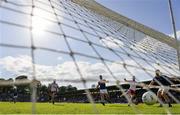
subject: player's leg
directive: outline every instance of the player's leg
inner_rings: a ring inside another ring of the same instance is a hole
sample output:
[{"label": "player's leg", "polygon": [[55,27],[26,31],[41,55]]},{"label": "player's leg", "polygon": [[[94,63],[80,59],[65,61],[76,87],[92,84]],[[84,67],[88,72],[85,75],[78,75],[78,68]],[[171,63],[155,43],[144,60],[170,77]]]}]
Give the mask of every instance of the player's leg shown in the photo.
[{"label": "player's leg", "polygon": [[104,101],[104,94],[101,92],[100,94],[101,102]]},{"label": "player's leg", "polygon": [[131,102],[134,103],[135,102],[135,98],[134,94],[131,94]]},{"label": "player's leg", "polygon": [[129,94],[130,100],[130,104],[134,103],[135,104],[137,105],[135,95],[135,94],[131,89],[131,92]]},{"label": "player's leg", "polygon": [[105,98],[109,103],[111,103],[109,93],[108,95],[107,89],[104,90]]},{"label": "player's leg", "polygon": [[110,104],[111,102],[110,97],[108,93],[105,93],[105,98]]},{"label": "player's leg", "polygon": [[133,91],[131,95],[132,95],[132,102],[137,105],[138,105],[138,103],[137,96],[135,91]]},{"label": "player's leg", "polygon": [[14,96],[13,98],[13,102],[16,103],[16,98],[18,97]]},{"label": "player's leg", "polygon": [[132,103],[131,98],[132,98],[131,95],[131,91],[130,88],[127,92],[128,104],[129,107]]},{"label": "player's leg", "polygon": [[119,96],[121,97],[126,96],[128,92],[126,91],[127,92],[121,92],[123,93]]},{"label": "player's leg", "polygon": [[101,89],[100,92],[101,102],[104,106],[105,105],[104,94]]},{"label": "player's leg", "polygon": [[48,96],[49,102],[50,104],[52,100],[52,93],[50,92],[48,92]]},{"label": "player's leg", "polygon": [[14,95],[10,96],[9,102],[13,102],[13,96]]},{"label": "player's leg", "polygon": [[157,93],[158,100],[160,104],[159,107],[162,107],[163,101],[162,93],[162,89],[159,89]]},{"label": "player's leg", "polygon": [[162,92],[162,95],[166,102],[168,103],[169,107],[172,107],[170,100],[167,94],[168,90],[164,89]]},{"label": "player's leg", "polygon": [[55,92],[52,92],[52,102],[54,105],[55,101]]},{"label": "player's leg", "polygon": [[131,90],[130,93],[130,99],[131,103],[135,103],[133,102],[134,98],[134,90]]}]

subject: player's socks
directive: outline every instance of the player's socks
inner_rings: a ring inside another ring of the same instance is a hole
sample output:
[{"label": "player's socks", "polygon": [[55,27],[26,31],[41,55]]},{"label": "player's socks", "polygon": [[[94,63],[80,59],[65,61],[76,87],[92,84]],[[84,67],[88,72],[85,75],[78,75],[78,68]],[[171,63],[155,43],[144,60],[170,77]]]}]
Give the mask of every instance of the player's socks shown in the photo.
[{"label": "player's socks", "polygon": [[104,106],[105,106],[105,103],[103,102],[100,103]]},{"label": "player's socks", "polygon": [[105,103],[102,104],[105,106]]},{"label": "player's socks", "polygon": [[168,103],[169,107],[172,107],[171,103]]},{"label": "player's socks", "polygon": [[133,103],[136,105],[138,105],[139,104],[137,100]]}]

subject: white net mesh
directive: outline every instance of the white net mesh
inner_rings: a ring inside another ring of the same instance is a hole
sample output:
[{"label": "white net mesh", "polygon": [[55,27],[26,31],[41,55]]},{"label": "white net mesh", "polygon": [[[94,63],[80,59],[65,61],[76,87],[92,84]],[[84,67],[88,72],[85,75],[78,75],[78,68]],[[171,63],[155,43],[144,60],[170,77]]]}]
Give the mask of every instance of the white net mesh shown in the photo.
[{"label": "white net mesh", "polygon": [[[88,90],[92,84],[97,84],[98,78],[99,75],[103,75],[105,79],[110,81],[109,86],[115,85],[117,80],[122,80],[125,78],[130,78],[134,75],[140,81],[151,80],[154,76],[154,71],[159,68],[162,72],[162,73],[170,77],[178,78],[180,74],[178,67],[176,50],[168,45],[157,40],[141,32],[105,17],[94,12],[69,0],[1,0],[0,5],[0,11],[1,15],[0,20],[0,45],[1,51],[0,60],[1,78],[11,78],[15,79],[16,76],[23,75],[27,76],[30,80],[35,79],[46,85],[55,79],[62,85],[71,84],[81,89],[85,89],[89,101],[94,105],[93,108],[96,112],[98,111],[94,104],[94,98]],[[32,84],[32,103],[33,101],[32,112],[35,113],[36,109],[35,105],[36,99],[36,85]],[[11,86],[13,84],[23,84],[24,82],[32,83],[28,80],[19,82],[16,79],[15,82],[1,82],[1,85]],[[177,98],[169,93],[175,102],[179,103]],[[122,86],[117,87],[122,91],[124,91]],[[132,108],[137,113],[141,112],[137,110]],[[166,107],[167,112],[169,112]]]}]

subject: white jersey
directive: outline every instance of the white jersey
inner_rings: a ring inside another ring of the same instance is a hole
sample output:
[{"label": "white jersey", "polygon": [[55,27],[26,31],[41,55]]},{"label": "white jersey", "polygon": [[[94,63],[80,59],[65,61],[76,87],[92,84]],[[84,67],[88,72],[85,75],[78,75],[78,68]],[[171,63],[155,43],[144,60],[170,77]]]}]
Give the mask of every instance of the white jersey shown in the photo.
[{"label": "white jersey", "polygon": [[53,92],[56,91],[57,93],[58,89],[58,85],[56,83],[52,83],[50,86],[50,90]]},{"label": "white jersey", "polygon": [[136,81],[128,81],[130,84],[130,88],[128,88],[135,91],[136,89]]}]

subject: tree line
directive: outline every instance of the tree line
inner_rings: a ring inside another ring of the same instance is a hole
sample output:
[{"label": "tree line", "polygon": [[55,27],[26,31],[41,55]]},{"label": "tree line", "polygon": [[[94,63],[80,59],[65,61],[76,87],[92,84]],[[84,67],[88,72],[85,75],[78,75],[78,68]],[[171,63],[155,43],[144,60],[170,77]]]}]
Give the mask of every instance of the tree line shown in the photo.
[{"label": "tree line", "polygon": [[[19,99],[20,97],[25,98],[27,98],[23,101],[28,100],[29,100],[31,96],[32,92],[32,88],[30,82],[30,81],[27,76],[23,75],[16,77],[14,81],[12,78],[10,78],[6,80],[2,78],[0,78],[0,96],[1,100],[8,100],[13,95],[14,89],[15,87],[18,93]],[[49,94],[47,93],[49,92],[48,85],[42,85],[40,81],[36,80],[37,84],[37,98],[43,96],[48,97]],[[77,91],[77,87],[75,87],[71,85],[66,85],[68,86],[60,86],[59,89],[58,94],[63,94],[69,92]],[[20,84],[19,84],[20,82],[22,83]],[[20,81],[24,81],[22,82]]]}]

